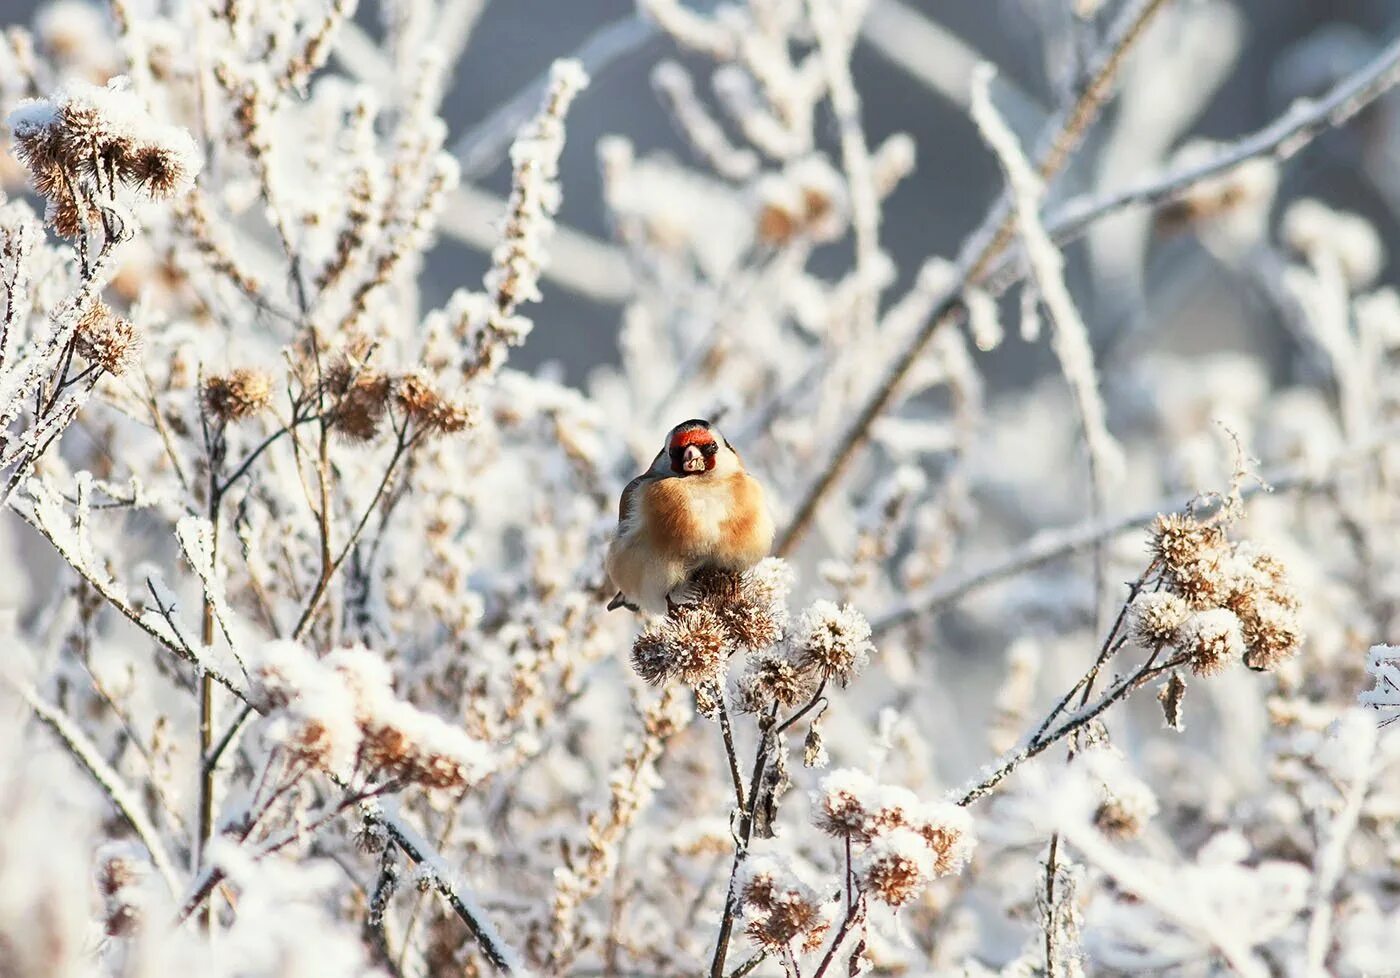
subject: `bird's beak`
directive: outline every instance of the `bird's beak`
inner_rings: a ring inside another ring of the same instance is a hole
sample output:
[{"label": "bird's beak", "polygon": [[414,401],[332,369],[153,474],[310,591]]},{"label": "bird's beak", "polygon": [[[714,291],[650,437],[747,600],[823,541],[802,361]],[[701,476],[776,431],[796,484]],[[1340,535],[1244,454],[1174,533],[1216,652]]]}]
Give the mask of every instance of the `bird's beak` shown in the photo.
[{"label": "bird's beak", "polygon": [[706,461],[703,452],[697,446],[691,445],[685,448],[682,463],[682,470],[688,472],[704,472],[706,468]]}]

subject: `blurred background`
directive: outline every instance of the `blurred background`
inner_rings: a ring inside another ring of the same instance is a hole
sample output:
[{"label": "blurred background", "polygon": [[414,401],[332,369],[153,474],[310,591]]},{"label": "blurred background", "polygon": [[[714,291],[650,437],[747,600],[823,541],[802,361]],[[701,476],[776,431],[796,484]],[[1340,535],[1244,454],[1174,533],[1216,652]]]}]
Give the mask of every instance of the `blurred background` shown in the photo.
[{"label": "blurred background", "polygon": [[[1002,79],[998,100],[1029,137],[1041,115],[1057,106],[1069,80],[1056,70],[1089,42],[1072,0],[873,0],[853,63],[870,145],[894,132],[908,132],[917,144],[917,168],[884,209],[882,243],[896,262],[901,287],[930,253],[952,258],[999,189],[1001,175],[966,113],[966,84],[977,59],[995,63]],[[1204,4],[1189,0],[1181,5],[1209,8],[1208,27],[1186,32],[1163,20],[1148,41],[1153,50],[1139,52],[1138,62],[1174,67],[1162,84],[1163,115],[1181,114],[1162,147],[1139,147],[1138,159],[1119,148],[1093,146],[1052,190],[1052,200],[1095,183],[1111,187],[1161,164],[1160,157],[1194,136],[1228,140],[1262,127],[1298,98],[1318,93],[1368,58],[1400,29],[1400,5],[1392,0],[1245,0]],[[500,128],[501,107],[517,97],[522,115],[536,104],[535,83],[555,57],[581,51],[592,56],[593,81],[574,108],[565,156],[562,222],[599,243],[610,237],[593,152],[599,137],[625,133],[643,153],[666,151],[682,162],[695,162],[675,131],[650,78],[657,63],[679,53],[623,0],[511,0],[487,4],[459,68],[444,112],[460,148]],[[1280,332],[1259,321],[1269,307],[1252,299],[1191,236],[1153,236],[1140,297],[1168,327],[1158,332],[1165,342],[1251,347],[1279,343]],[[1371,217],[1389,245],[1395,244],[1400,191],[1400,104],[1392,93],[1353,125],[1326,134],[1283,171],[1274,220],[1291,199],[1307,195]],[[618,255],[589,283],[548,282],[532,339],[518,355],[521,366],[557,360],[578,381],[590,366],[614,359],[626,268]],[[1088,276],[1085,248],[1071,249],[1072,288],[1101,344],[1105,345],[1137,302],[1138,283]],[[433,254],[424,300],[436,304],[464,280],[475,283],[488,264],[484,251],[447,237]],[[981,365],[993,384],[1022,381],[1028,372],[1052,367],[1049,349],[1012,341]],[[502,139],[468,161],[474,186],[503,198],[510,183]],[[361,25],[375,31],[379,5],[362,3]],[[707,65],[695,61],[697,89],[706,97]],[[829,254],[831,268],[849,267],[847,255]],[[1281,365],[1289,350],[1261,351]],[[691,7],[710,8],[713,0],[692,0]],[[476,232],[489,243],[493,232],[487,226]]]},{"label": "blurred background", "polygon": [[[667,153],[683,164],[696,162],[672,124],[651,78],[658,62],[677,58],[694,70],[701,97],[711,102],[707,62],[691,61],[625,0],[485,0],[443,107],[464,172],[463,189],[448,211],[424,281],[423,301],[437,306],[458,286],[477,284],[486,268],[509,183],[508,140],[538,101],[544,74],[555,57],[581,56],[594,79],[571,113],[565,156],[560,261],[550,268],[532,339],[512,360],[524,368],[555,362],[576,383],[595,365],[614,361],[621,309],[630,284],[626,258],[613,247],[595,157],[597,141],[610,134],[625,134],[644,154]],[[989,60],[999,71],[998,101],[1027,139],[1061,99],[1090,50],[1093,28],[1083,16],[1095,6],[1102,23],[1116,6],[1080,0],[872,0],[853,65],[870,145],[895,132],[908,132],[917,146],[917,168],[884,209],[881,240],[897,266],[899,289],[930,254],[952,258],[999,188],[1000,174],[965,112],[971,66]],[[1152,66],[1158,77],[1134,82],[1130,63],[1126,78],[1134,97],[1113,105],[1073,167],[1051,189],[1050,201],[1092,186],[1106,188],[1159,168],[1175,148],[1197,137],[1231,140],[1262,127],[1297,99],[1318,93],[1369,58],[1400,28],[1400,4],[1392,0],[1181,0],[1196,16],[1159,19],[1133,63]],[[1189,235],[1151,234],[1144,260],[1115,267],[1112,222],[1069,253],[1072,284],[1103,358],[1138,319],[1157,321],[1154,341],[1192,350],[1247,348],[1281,370],[1292,353],[1260,317],[1276,316]],[[1350,125],[1325,134],[1283,170],[1272,219],[1297,197],[1314,196],[1336,208],[1368,214],[1389,246],[1395,244],[1400,195],[1400,105],[1392,92]],[[979,364],[993,386],[1017,382],[1052,365],[1048,348],[1011,341]],[[1127,111],[1161,116],[1160,145],[1144,145],[1139,128],[1133,145],[1111,145],[1114,115]],[[356,19],[363,36],[377,36],[392,4],[361,3]],[[338,54],[341,70],[374,80],[349,43]],[[832,245],[813,267],[847,268],[846,244]],[[38,0],[9,0],[7,20],[31,20]],[[85,0],[62,0],[48,10],[90,6]],[[690,7],[709,11],[715,0],[691,0]],[[833,145],[830,118],[822,126]]]}]

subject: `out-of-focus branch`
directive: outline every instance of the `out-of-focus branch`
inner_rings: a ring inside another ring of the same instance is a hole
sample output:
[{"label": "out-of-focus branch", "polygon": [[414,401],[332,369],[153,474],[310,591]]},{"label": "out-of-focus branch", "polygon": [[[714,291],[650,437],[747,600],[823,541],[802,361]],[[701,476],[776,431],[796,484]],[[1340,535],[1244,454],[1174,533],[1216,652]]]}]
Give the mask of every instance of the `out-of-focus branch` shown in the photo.
[{"label": "out-of-focus branch", "polygon": [[[787,555],[807,531],[821,501],[834,486],[867,436],[871,425],[893,402],[897,389],[939,328],[953,321],[961,307],[956,288],[941,301],[928,321],[899,352],[838,442],[835,449],[801,497],[788,524],[777,541],[774,552]],[[1036,154],[1036,170],[1041,179],[1047,181],[1061,169],[1105,103],[1128,50],[1141,36],[1147,24],[1167,0],[1137,0],[1121,14],[1104,49],[1074,103],[1054,117]],[[963,248],[958,286],[979,280],[1010,241],[1014,226],[1010,195],[1004,190]]]},{"label": "out-of-focus branch", "polygon": [[141,840],[149,852],[152,863],[173,897],[181,892],[178,875],[157,830],[144,813],[138,798],[119,773],[102,758],[100,751],[61,709],[46,702],[26,683],[6,676],[7,681],[25,701],[36,717],[58,737],[70,754],[86,771],[106,795],[121,816]]},{"label": "out-of-focus branch", "polygon": [[[1196,185],[1232,169],[1249,160],[1267,156],[1282,161],[1293,157],[1325,130],[1344,125],[1377,98],[1400,82],[1400,37],[1396,38],[1361,69],[1334,85],[1330,91],[1316,100],[1300,100],[1266,127],[1221,148],[1212,158],[1147,178],[1112,192],[1082,194],[1063,203],[1046,220],[1046,227],[1058,245],[1078,238],[1094,223],[1130,207],[1155,206],[1174,200]],[[988,277],[998,291],[1021,277],[1024,257],[1019,253],[1005,255]]]},{"label": "out-of-focus branch", "polygon": [[377,806],[368,816],[371,821],[383,827],[395,845],[422,868],[431,871],[431,885],[443,898],[472,933],[486,958],[498,970],[507,974],[524,972],[519,955],[499,935],[464,884],[458,880],[444,859],[415,831],[394,812]]},{"label": "out-of-focus branch", "polygon": [[1155,654],[1128,676],[1112,686],[1096,701],[1071,715],[1058,726],[1051,729],[1042,724],[1042,729],[1017,748],[1002,757],[990,773],[966,789],[956,804],[965,807],[990,793],[1021,764],[1043,752],[1055,743],[1084,727],[1116,703],[1124,699],[1137,689],[1169,673],[1189,660],[1188,653],[1179,653],[1159,663]]},{"label": "out-of-focus branch", "polygon": [[[1140,510],[1039,532],[1023,544],[984,566],[939,580],[921,592],[903,600],[871,622],[873,635],[879,636],[922,615],[934,612],[982,588],[1033,569],[1053,560],[1081,552],[1104,540],[1147,525],[1160,514],[1185,513],[1192,505],[1181,505],[1172,497]],[[1324,492],[1336,485],[1342,468],[1347,462],[1371,454],[1388,444],[1399,432],[1388,427],[1375,438],[1337,454],[1324,465],[1289,469],[1268,475],[1258,483],[1241,489],[1241,496],[1246,499],[1265,493],[1290,491],[1305,494]],[[1193,512],[1202,513],[1204,508],[1196,506]]]},{"label": "out-of-focus branch", "polygon": [[[541,269],[542,277],[578,295],[598,302],[620,304],[632,293],[632,274],[626,258],[617,247],[556,221],[549,246],[549,260]],[[488,256],[500,243],[500,225],[509,208],[507,202],[496,195],[469,185],[462,185],[450,193],[438,223],[438,232],[451,237]]]},{"label": "out-of-focus branch", "polygon": [[[843,167],[850,194],[857,278],[857,336],[873,337],[877,325],[879,297],[876,267],[879,260],[880,207],[872,172],[870,153],[861,123],[860,102],[851,74],[850,59],[855,38],[845,36],[841,19],[830,0],[809,0],[808,4],[826,77],[831,106],[836,117]],[[859,16],[863,11],[858,10],[849,16]]]}]

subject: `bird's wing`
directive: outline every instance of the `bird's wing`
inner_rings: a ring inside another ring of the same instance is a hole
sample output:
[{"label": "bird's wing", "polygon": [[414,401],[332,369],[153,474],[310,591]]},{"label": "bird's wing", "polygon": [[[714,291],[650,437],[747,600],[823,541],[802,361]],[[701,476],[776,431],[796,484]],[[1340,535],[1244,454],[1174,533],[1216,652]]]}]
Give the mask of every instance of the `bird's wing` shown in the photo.
[{"label": "bird's wing", "polygon": [[636,511],[635,507],[639,501],[638,492],[646,482],[665,476],[665,453],[664,448],[647,470],[630,481],[623,490],[619,500],[619,530],[624,529],[632,519]]},{"label": "bird's wing", "polygon": [[648,473],[643,473],[629,482],[623,490],[619,502],[619,528],[625,527],[631,520],[638,502],[638,492],[644,483],[653,477]]}]

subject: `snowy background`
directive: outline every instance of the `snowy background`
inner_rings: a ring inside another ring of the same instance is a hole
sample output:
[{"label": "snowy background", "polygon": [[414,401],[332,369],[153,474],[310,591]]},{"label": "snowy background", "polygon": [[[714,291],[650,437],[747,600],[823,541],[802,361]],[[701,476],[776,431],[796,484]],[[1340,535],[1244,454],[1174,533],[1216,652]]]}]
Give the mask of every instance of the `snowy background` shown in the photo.
[{"label": "snowy background", "polygon": [[[551,0],[238,0],[58,2],[6,6],[0,57],[0,579],[0,975],[789,975],[1400,975],[1400,654],[1391,646],[1400,614],[1399,296],[1400,14],[1394,4],[1137,0],[936,4],[896,0]],[[606,610],[602,563],[620,492],[678,420],[712,416],[766,487],[779,531],[774,556],[742,577],[698,580],[693,605],[653,621]]]}]

